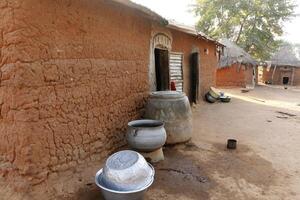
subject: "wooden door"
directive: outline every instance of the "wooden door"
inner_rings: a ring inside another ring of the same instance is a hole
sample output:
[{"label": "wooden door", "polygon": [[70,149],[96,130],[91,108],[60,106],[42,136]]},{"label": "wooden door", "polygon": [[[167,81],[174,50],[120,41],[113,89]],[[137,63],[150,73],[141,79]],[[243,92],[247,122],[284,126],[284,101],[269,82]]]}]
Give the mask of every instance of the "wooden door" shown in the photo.
[{"label": "wooden door", "polygon": [[195,52],[197,53],[192,53],[190,58],[190,62],[191,70],[190,69],[191,75],[190,73],[191,85],[190,89],[191,91],[191,100],[193,103],[197,103],[199,96],[199,81],[200,83],[199,76],[200,76],[199,71],[199,53]]}]

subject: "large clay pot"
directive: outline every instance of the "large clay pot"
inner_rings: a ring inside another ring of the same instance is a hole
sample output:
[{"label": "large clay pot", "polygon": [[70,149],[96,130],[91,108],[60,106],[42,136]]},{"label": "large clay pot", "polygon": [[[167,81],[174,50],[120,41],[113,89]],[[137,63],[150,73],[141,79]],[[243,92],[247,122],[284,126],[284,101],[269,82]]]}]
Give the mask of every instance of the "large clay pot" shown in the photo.
[{"label": "large clay pot", "polygon": [[190,104],[188,99],[185,93],[173,91],[161,91],[157,92],[150,93],[150,97],[146,106],[145,118],[150,119],[160,120],[165,122],[165,127],[167,134],[167,144],[174,144],[178,143],[185,142],[191,139],[192,133],[192,114]]},{"label": "large clay pot", "polygon": [[161,148],[165,143],[167,137],[166,132],[164,128],[164,124],[162,121],[154,120],[135,120],[137,121],[132,121],[128,123],[128,125],[126,137],[128,143],[130,147],[136,150],[144,152],[151,152]]}]

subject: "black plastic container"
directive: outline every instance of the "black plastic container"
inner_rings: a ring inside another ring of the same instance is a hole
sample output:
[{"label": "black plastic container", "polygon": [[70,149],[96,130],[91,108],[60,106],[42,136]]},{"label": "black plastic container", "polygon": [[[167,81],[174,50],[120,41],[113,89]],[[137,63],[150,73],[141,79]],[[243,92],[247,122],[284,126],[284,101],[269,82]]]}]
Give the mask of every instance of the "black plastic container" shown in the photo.
[{"label": "black plastic container", "polygon": [[236,149],[237,147],[237,140],[233,139],[228,139],[227,144],[227,149]]}]

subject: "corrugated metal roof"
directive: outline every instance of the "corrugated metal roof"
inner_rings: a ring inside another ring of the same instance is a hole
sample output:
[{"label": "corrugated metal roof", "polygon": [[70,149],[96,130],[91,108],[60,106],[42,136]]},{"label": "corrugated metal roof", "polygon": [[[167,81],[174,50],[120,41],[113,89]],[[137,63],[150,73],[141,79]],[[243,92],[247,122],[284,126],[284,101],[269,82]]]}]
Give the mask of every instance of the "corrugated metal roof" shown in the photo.
[{"label": "corrugated metal roof", "polygon": [[231,64],[239,63],[246,64],[257,65],[257,61],[250,56],[252,55],[249,54],[243,49],[233,42],[228,39],[224,38],[219,41],[221,42],[225,47],[223,51],[223,55],[221,55],[219,63],[219,68],[227,67],[233,65]]},{"label": "corrugated metal roof", "polygon": [[274,54],[270,61],[271,65],[284,66],[300,67],[300,45],[284,44],[279,50],[279,51]]},{"label": "corrugated metal roof", "polygon": [[194,27],[179,23],[173,20],[168,20],[169,23],[168,23],[167,27],[172,29],[176,30],[192,35],[199,37],[206,40],[211,41],[220,46],[224,46],[224,45],[215,40],[211,38],[205,34],[201,32],[197,31],[198,30]]}]

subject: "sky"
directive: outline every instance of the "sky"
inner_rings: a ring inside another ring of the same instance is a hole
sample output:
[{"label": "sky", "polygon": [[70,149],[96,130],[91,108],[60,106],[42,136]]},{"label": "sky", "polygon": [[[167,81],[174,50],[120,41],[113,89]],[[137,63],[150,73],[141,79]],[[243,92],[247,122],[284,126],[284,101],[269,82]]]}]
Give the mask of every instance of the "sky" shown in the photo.
[{"label": "sky", "polygon": [[[187,25],[193,25],[197,22],[197,18],[196,18],[191,10],[191,5],[195,4],[195,0],[131,0],[143,5],[151,9],[164,17],[169,19],[173,19],[179,22],[183,23]],[[287,41],[293,43],[300,43],[300,0],[294,0],[298,6],[295,10],[298,16],[294,18],[289,22],[285,22],[284,27],[284,34],[282,38]]]}]

